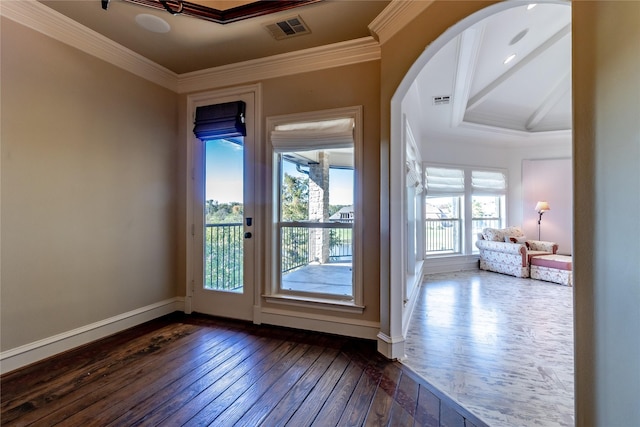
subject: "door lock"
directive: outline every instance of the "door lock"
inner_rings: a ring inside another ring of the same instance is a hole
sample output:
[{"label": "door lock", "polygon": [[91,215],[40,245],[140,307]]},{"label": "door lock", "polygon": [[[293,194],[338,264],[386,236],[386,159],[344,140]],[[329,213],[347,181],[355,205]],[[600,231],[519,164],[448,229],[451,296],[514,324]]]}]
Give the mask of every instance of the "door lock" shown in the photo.
[{"label": "door lock", "polygon": [[245,232],[244,234],[244,238],[247,239],[248,239],[252,237],[252,233],[250,232]]}]

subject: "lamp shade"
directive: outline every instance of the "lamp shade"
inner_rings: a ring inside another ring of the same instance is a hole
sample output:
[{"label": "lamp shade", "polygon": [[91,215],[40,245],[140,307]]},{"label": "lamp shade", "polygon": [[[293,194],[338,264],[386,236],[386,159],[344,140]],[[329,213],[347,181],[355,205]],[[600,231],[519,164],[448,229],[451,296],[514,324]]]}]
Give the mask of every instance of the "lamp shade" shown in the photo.
[{"label": "lamp shade", "polygon": [[544,201],[540,201],[536,203],[535,209],[538,213],[539,212],[549,211],[550,209],[548,202]]}]

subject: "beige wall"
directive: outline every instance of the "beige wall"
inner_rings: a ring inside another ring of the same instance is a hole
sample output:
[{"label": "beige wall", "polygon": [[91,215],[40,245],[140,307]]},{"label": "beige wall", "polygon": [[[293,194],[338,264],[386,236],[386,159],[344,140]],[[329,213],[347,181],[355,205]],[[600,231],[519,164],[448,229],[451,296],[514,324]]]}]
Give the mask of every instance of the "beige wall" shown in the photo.
[{"label": "beige wall", "polygon": [[640,92],[640,1],[573,1],[573,14],[574,178],[574,241],[576,404],[577,426],[640,426],[640,306]]},{"label": "beige wall", "polygon": [[80,327],[173,297],[176,293],[176,156],[177,96],[169,91],[4,18],[1,23],[2,61],[1,184],[2,255],[1,288],[1,347],[3,351]]},{"label": "beige wall", "polygon": [[[265,145],[266,133],[266,117],[288,114],[362,105],[364,125],[363,131],[364,149],[363,170],[359,172],[358,177],[363,182],[364,218],[359,224],[363,227],[364,246],[363,263],[364,302],[366,309],[362,315],[331,312],[288,306],[286,310],[372,321],[377,321],[379,317],[379,288],[378,284],[379,272],[378,264],[379,256],[379,182],[377,178],[379,169],[379,89],[380,85],[378,60],[365,63],[271,79],[260,82],[262,90],[261,117],[258,119],[262,137],[260,154],[263,164],[258,166],[263,171],[269,171],[270,153],[266,153]],[[261,271],[265,271],[266,265],[270,260],[265,248],[258,248]],[[181,150],[182,172],[186,171],[186,143]],[[255,220],[260,221],[265,218],[268,207],[259,205],[258,211],[261,216]],[[187,102],[186,96],[182,96],[180,102],[181,113],[184,117]],[[186,261],[180,265],[179,277],[186,277]],[[183,280],[179,295],[184,295],[186,291]],[[181,179],[180,188],[186,189],[186,183]],[[265,290],[265,283],[260,283],[262,295]],[[186,191],[182,191],[180,196],[186,198]],[[270,307],[268,303],[262,301],[263,307]],[[186,240],[186,234],[180,238]],[[262,191],[270,191],[264,187]],[[184,128],[180,132],[187,132]]]}]

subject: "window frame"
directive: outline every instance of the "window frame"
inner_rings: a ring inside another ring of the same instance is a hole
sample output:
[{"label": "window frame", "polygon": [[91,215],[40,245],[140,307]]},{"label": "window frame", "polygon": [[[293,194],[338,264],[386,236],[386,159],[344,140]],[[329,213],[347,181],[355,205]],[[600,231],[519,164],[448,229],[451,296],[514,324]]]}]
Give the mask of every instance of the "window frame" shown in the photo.
[{"label": "window frame", "polygon": [[[491,196],[500,197],[501,202],[500,213],[501,217],[499,218],[500,224],[498,228],[502,228],[506,225],[508,200],[508,170],[501,168],[496,168],[468,165],[459,165],[428,163],[424,163],[425,183],[424,203],[425,208],[424,222],[426,231],[426,207],[427,201],[430,196],[437,197],[459,197],[461,206],[460,210],[461,230],[460,252],[455,252],[444,254],[439,254],[427,253],[426,249],[428,245],[426,232],[424,233],[425,245],[425,259],[432,259],[442,257],[460,256],[477,255],[479,251],[475,250],[473,227],[473,204],[474,196]],[[429,168],[438,168],[451,169],[462,171],[464,182],[464,190],[461,192],[439,192],[435,194],[429,194],[426,170]],[[500,190],[474,190],[472,183],[472,175],[474,171],[479,172],[494,172],[501,173],[504,177],[504,189]]]},{"label": "window frame", "polygon": [[[362,313],[364,309],[363,300],[364,296],[362,278],[362,183],[360,178],[363,162],[363,128],[362,106],[349,107],[266,117],[267,157],[271,159],[267,166],[271,170],[265,183],[267,194],[271,195],[268,199],[267,219],[269,226],[267,232],[267,239],[269,250],[268,260],[265,267],[267,281],[263,297],[269,302],[301,306],[310,306],[316,308],[329,310]],[[354,198],[353,202],[354,218],[352,231],[353,247],[352,261],[353,277],[352,288],[353,298],[346,300],[344,297],[310,292],[299,292],[282,290],[280,286],[281,282],[279,267],[280,247],[280,174],[279,155],[271,141],[271,132],[279,125],[294,123],[340,119],[342,118],[352,118],[354,122],[353,142],[354,168]]]}]

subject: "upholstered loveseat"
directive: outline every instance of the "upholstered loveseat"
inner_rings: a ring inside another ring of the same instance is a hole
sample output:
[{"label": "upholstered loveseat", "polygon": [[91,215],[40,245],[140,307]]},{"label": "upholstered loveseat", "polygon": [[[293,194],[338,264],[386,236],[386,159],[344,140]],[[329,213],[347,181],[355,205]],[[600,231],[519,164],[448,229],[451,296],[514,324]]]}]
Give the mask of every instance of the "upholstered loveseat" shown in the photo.
[{"label": "upholstered loveseat", "polygon": [[530,277],[530,258],[537,255],[554,254],[558,251],[558,245],[553,242],[527,240],[522,231],[519,227],[509,227],[504,229],[485,228],[482,233],[478,233],[478,238],[476,245],[480,252],[480,269],[506,274],[518,277]]}]

